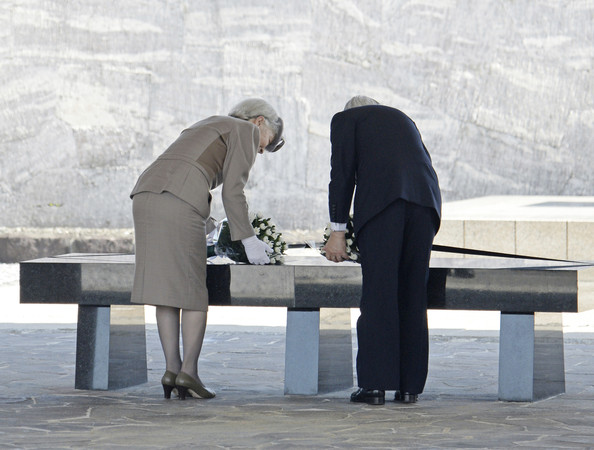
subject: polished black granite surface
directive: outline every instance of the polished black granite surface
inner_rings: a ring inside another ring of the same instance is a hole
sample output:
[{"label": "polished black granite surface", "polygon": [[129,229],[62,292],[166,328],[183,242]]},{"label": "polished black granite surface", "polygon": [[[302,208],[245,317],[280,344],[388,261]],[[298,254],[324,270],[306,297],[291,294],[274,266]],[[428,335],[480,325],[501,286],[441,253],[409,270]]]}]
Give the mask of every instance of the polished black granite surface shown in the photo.
[{"label": "polished black granite surface", "polygon": [[[579,312],[594,308],[594,265],[548,261],[498,258],[450,258],[432,260],[429,283],[429,307],[435,309],[488,310],[525,313],[536,312]],[[359,264],[347,263],[333,264],[313,251],[309,254],[287,255],[284,265],[266,266],[255,266],[243,264],[208,264],[207,269],[210,304],[242,306],[282,306],[292,308],[358,307],[361,288],[361,273]],[[69,254],[53,257],[20,262],[20,303],[68,303],[91,305],[129,304],[134,268],[134,256],[127,254]]]}]

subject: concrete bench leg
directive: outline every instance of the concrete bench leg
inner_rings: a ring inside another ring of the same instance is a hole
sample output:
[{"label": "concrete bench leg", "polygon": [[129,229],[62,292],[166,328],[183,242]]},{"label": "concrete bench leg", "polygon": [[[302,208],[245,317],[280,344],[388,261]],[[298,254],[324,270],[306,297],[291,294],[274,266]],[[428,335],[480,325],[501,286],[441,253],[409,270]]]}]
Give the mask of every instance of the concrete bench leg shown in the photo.
[{"label": "concrete bench leg", "polygon": [[80,305],[78,313],[76,363],[75,378],[75,389],[99,390],[114,389],[145,383],[147,379],[146,338],[143,306],[115,305],[111,306],[86,306]]},{"label": "concrete bench leg", "polygon": [[560,394],[565,392],[565,380],[562,317],[561,313],[512,314],[502,312],[500,330],[499,371],[499,399],[505,401],[534,401]]},{"label": "concrete bench leg", "polygon": [[320,392],[328,392],[353,387],[352,341],[351,334],[350,309],[314,309],[295,309],[289,308],[287,314],[285,363],[285,394],[315,395]]}]

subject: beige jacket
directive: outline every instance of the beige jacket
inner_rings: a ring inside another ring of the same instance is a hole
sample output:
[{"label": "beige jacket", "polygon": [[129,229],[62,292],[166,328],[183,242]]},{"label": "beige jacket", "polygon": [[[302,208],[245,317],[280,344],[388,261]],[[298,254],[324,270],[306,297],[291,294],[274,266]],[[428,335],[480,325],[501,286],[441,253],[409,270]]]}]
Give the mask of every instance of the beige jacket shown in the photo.
[{"label": "beige jacket", "polygon": [[259,145],[259,128],[248,121],[225,116],[212,116],[195,124],[183,131],[176,141],[141,174],[130,196],[147,191],[156,193],[169,192],[195,207],[203,217],[208,218],[210,214],[210,190],[222,184],[222,198],[233,241],[243,239],[255,234],[250,222],[244,188],[248,180],[249,172],[255,161]]}]

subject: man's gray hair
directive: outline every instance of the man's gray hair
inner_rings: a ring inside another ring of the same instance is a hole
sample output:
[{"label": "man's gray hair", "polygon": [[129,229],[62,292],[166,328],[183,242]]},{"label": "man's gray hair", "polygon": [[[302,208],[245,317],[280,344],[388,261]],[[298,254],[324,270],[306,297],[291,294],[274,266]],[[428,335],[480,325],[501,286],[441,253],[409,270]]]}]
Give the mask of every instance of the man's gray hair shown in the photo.
[{"label": "man's gray hair", "polygon": [[351,98],[345,105],[344,110],[362,106],[375,105],[379,105],[379,102],[372,98],[363,95],[359,95]]},{"label": "man's gray hair", "polygon": [[275,146],[282,140],[283,122],[273,107],[267,102],[260,98],[248,98],[235,105],[227,115],[244,120],[249,120],[261,116],[266,120],[266,124],[273,133],[274,137],[273,141],[269,147],[273,148],[273,143]]}]

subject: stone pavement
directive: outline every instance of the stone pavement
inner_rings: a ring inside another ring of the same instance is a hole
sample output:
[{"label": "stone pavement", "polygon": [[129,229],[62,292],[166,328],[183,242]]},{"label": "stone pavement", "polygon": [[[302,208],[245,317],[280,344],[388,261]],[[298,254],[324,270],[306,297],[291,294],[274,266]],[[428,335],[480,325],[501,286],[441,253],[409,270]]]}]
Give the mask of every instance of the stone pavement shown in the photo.
[{"label": "stone pavement", "polygon": [[[267,323],[278,325],[278,318],[251,320],[255,326],[224,324],[225,311],[229,312],[229,323],[233,323],[233,307],[214,311],[215,321],[208,328],[200,363],[201,378],[218,392],[213,400],[164,400],[160,384],[164,363],[154,323],[147,324],[148,383],[115,391],[82,391],[73,389],[76,331],[74,323],[36,323],[44,320],[43,313],[36,314],[33,305],[18,305],[18,272],[13,264],[0,266],[0,300],[8,318],[18,317],[20,323],[0,319],[0,448],[213,448],[511,448],[594,448],[594,338],[591,313],[574,314],[566,331],[566,394],[534,403],[510,403],[497,401],[498,332],[489,325],[471,324],[475,329],[466,329],[450,314],[433,320],[434,324],[454,323],[449,329],[431,327],[430,370],[425,391],[416,405],[405,405],[388,402],[383,407],[352,404],[347,400],[351,390],[308,396],[283,396],[284,330],[282,326],[262,326]],[[18,312],[28,306],[24,314]]]}]

